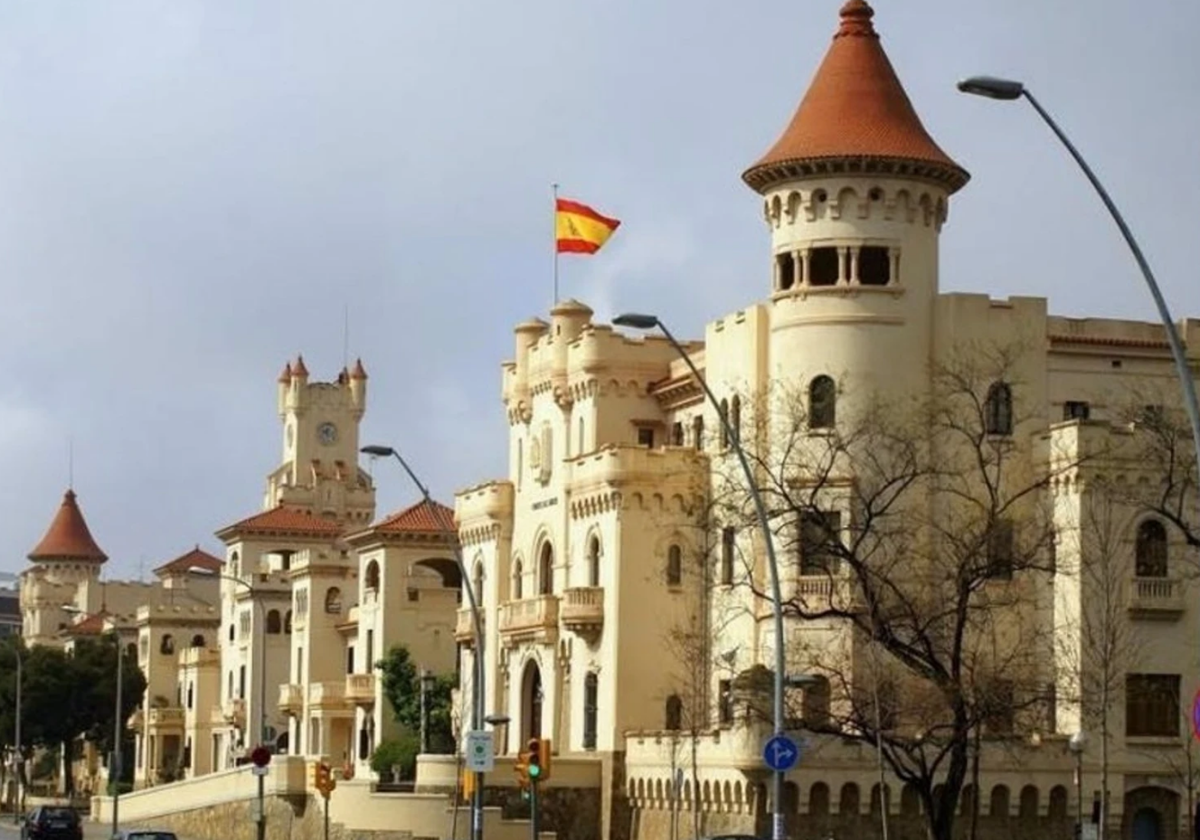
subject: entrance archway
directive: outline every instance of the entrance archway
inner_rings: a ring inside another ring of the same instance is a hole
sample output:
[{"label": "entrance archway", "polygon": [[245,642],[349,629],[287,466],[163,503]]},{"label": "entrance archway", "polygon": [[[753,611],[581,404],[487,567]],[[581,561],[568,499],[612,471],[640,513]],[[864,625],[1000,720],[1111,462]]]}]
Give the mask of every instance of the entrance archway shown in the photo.
[{"label": "entrance archway", "polygon": [[1132,840],[1163,840],[1163,835],[1160,815],[1156,809],[1149,807],[1142,807],[1134,815],[1132,823]]},{"label": "entrance archway", "polygon": [[521,721],[522,743],[519,748],[524,750],[524,743],[531,738],[542,734],[542,720],[543,694],[541,674],[537,663],[531,660],[525,665],[521,686]]}]

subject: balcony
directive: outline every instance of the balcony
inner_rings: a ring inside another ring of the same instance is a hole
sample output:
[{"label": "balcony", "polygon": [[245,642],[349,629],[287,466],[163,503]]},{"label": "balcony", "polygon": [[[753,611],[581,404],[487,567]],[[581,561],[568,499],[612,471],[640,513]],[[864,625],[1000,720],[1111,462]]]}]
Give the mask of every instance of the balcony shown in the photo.
[{"label": "balcony", "polygon": [[556,642],[559,612],[559,598],[553,595],[541,595],[536,597],[506,603],[500,607],[499,626],[500,633],[511,643],[516,641],[529,639],[545,642]]},{"label": "balcony", "polygon": [[358,705],[372,705],[375,700],[375,693],[376,679],[374,674],[349,674],[346,678],[346,683],[344,693],[346,699]]},{"label": "balcony", "polygon": [[1179,620],[1184,610],[1182,582],[1176,579],[1152,577],[1134,577],[1131,583],[1128,610],[1131,618],[1138,619],[1169,621]]},{"label": "balcony", "polygon": [[560,609],[562,623],[567,629],[593,641],[600,635],[604,624],[604,589],[600,587],[579,587],[567,589],[564,593]]},{"label": "balcony", "polygon": [[813,612],[832,609],[840,611],[853,612],[860,610],[862,605],[853,581],[828,574],[802,575],[795,579],[795,596],[805,610]]},{"label": "balcony", "polygon": [[160,728],[181,729],[184,724],[184,710],[180,708],[150,708],[148,715],[149,728]]},{"label": "balcony", "polygon": [[309,683],[308,688],[308,703],[311,708],[319,710],[344,710],[350,708],[346,695],[346,682],[325,682]]},{"label": "balcony", "polygon": [[278,705],[281,712],[292,715],[300,714],[303,709],[304,691],[303,686],[292,684],[280,684],[279,689],[279,696]]},{"label": "balcony", "polygon": [[[474,637],[474,625],[471,611],[468,607],[467,609],[461,609],[457,611],[455,633],[456,641],[463,643],[469,644],[473,643]],[[486,633],[486,613],[481,616],[485,627]]]},{"label": "balcony", "polygon": [[241,698],[226,699],[221,705],[214,708],[214,720],[241,727],[245,725],[245,700]]}]

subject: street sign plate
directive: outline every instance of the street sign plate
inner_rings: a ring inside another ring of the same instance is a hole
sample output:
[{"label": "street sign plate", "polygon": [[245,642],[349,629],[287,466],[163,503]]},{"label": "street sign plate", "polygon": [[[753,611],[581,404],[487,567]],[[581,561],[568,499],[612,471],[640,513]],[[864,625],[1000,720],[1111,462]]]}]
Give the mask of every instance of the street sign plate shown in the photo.
[{"label": "street sign plate", "polygon": [[269,766],[260,766],[252,765],[251,771],[253,776],[268,776],[270,770]]},{"label": "street sign plate", "polygon": [[467,731],[465,754],[466,768],[474,772],[491,772],[494,768],[494,751],[492,734],[488,731],[480,730]]},{"label": "street sign plate", "polygon": [[773,737],[766,743],[763,753],[764,762],[769,769],[779,772],[785,772],[795,766],[800,756],[800,749],[796,742],[786,735],[781,734]]}]

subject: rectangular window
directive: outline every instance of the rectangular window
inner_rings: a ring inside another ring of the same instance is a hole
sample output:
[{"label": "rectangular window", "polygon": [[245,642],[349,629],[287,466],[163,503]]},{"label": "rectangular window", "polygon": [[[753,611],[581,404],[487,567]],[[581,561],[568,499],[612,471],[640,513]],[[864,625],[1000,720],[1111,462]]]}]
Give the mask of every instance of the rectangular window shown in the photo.
[{"label": "rectangular window", "polygon": [[367,633],[365,666],[368,672],[372,672],[375,666],[374,649],[374,630],[368,629]]},{"label": "rectangular window", "polygon": [[800,574],[806,576],[830,574],[838,571],[840,559],[837,548],[840,544],[841,520],[840,512],[833,511],[815,512],[809,511],[802,514],[799,529],[799,538],[798,542]]},{"label": "rectangular window", "polygon": [[1057,689],[1056,684],[1052,683],[1047,685],[1045,697],[1046,727],[1046,731],[1051,732],[1057,731]]},{"label": "rectangular window", "polygon": [[588,673],[585,678],[584,693],[583,749],[588,750],[595,750],[597,743],[598,697],[598,676],[594,673]]},{"label": "rectangular window", "polygon": [[303,659],[304,651],[304,647],[297,647],[296,656],[296,677],[295,682],[298,684],[303,684],[304,680],[304,663]]},{"label": "rectangular window", "polygon": [[988,577],[1000,580],[1011,580],[1013,575],[1013,546],[1014,540],[1012,523],[1007,520],[998,520],[993,523],[991,532],[988,538],[987,549]]},{"label": "rectangular window", "polygon": [[410,602],[415,602],[419,601],[420,594],[418,588],[408,587],[407,590],[407,600]]},{"label": "rectangular window", "polygon": [[676,422],[672,424],[671,442],[673,446],[684,446],[684,428],[682,422]]},{"label": "rectangular window", "polygon": [[702,415],[698,415],[693,418],[693,428],[692,432],[693,438],[693,446],[697,451],[702,451],[704,447],[704,420]]},{"label": "rectangular window", "polygon": [[734,712],[732,686],[732,680],[725,679],[719,681],[718,690],[718,715],[719,723],[723,725],[729,725],[733,723],[734,717]]},{"label": "rectangular window", "polygon": [[346,672],[347,674],[351,674],[355,673],[355,649],[353,645],[347,647]]},{"label": "rectangular window", "polygon": [[1084,401],[1065,401],[1063,411],[1063,420],[1087,420],[1090,416],[1090,406],[1088,402]]},{"label": "rectangular window", "polygon": [[995,680],[988,688],[988,692],[985,711],[985,726],[987,731],[993,734],[1012,734],[1014,727],[1014,695],[1013,684],[1007,680]]},{"label": "rectangular window", "polygon": [[840,257],[837,247],[824,246],[811,249],[809,260],[809,286],[833,286],[837,284],[840,273]]},{"label": "rectangular window", "polygon": [[246,695],[246,666],[244,665],[239,666],[238,687],[238,699],[244,699]]},{"label": "rectangular window", "polygon": [[637,442],[639,446],[643,446],[649,448],[653,448],[654,444],[654,432],[653,428],[645,427],[639,427],[637,431]]},{"label": "rectangular window", "polygon": [[888,248],[880,246],[864,246],[859,249],[858,260],[858,279],[860,284],[864,286],[888,286],[890,281],[890,257]]},{"label": "rectangular window", "polygon": [[1178,737],[1180,712],[1180,676],[1175,674],[1127,674],[1126,679],[1126,736]]},{"label": "rectangular window", "polygon": [[720,583],[726,585],[732,585],[734,576],[734,559],[736,539],[735,529],[731,527],[725,527],[722,531],[722,537],[720,567]]}]

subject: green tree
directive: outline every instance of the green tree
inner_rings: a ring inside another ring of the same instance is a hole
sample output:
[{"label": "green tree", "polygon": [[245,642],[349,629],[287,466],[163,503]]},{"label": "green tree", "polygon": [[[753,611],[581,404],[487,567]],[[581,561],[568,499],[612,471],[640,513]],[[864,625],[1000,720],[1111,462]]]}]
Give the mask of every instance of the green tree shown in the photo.
[{"label": "green tree", "polygon": [[[375,664],[381,675],[383,692],[392,707],[395,720],[409,733],[418,734],[421,727],[421,684],[419,671],[405,646],[397,645],[390,649],[384,659]],[[426,695],[427,731],[430,751],[434,753],[452,753],[456,746],[451,720],[451,696],[457,680],[452,675],[437,675]]]}]

